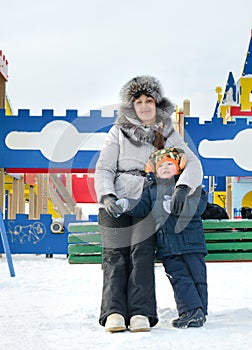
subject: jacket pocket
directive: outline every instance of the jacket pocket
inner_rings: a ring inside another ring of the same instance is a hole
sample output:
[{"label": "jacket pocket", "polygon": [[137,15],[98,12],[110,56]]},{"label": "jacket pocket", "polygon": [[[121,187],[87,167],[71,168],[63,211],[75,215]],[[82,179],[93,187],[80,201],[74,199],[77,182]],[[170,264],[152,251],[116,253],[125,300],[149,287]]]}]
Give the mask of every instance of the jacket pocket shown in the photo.
[{"label": "jacket pocket", "polygon": [[195,228],[192,230],[185,230],[183,233],[183,240],[185,245],[188,246],[204,246],[205,244],[205,239],[202,227],[200,224],[198,228],[195,224]]}]

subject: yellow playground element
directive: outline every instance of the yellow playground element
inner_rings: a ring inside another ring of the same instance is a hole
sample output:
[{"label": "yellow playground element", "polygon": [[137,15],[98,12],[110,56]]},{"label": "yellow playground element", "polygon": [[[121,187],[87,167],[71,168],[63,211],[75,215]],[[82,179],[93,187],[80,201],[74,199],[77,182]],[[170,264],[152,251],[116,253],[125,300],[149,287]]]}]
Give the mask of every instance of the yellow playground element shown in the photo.
[{"label": "yellow playground element", "polygon": [[[31,186],[30,184],[24,183],[20,189],[19,187],[19,191],[22,191],[23,195],[21,196],[24,203],[19,203],[19,212],[21,213],[25,213],[25,203],[30,204],[31,196],[31,190],[33,191],[35,196],[38,197],[38,185],[36,182],[35,184]],[[8,191],[8,207],[10,208],[12,207],[11,202],[14,195],[14,193],[20,185],[16,186],[16,182],[20,176],[20,173],[15,179],[15,176],[9,174],[5,174],[4,184],[4,188],[5,192]],[[48,196],[47,201],[47,213],[52,215],[53,218],[60,218],[61,216],[59,212],[56,209],[51,199]]]},{"label": "yellow playground element", "polygon": [[252,200],[252,191],[248,191],[250,192],[247,192],[244,196],[242,200],[242,207],[247,207],[251,208]]},{"label": "yellow playground element", "polygon": [[246,111],[251,111],[252,105],[252,93],[251,89],[252,83],[252,77],[249,75],[240,78],[240,91],[242,91],[242,93],[240,95],[240,100],[241,110]]},{"label": "yellow playground element", "polygon": [[224,191],[215,191],[217,192],[213,192],[213,203],[214,203],[221,206],[221,207],[225,208],[226,206],[226,192]]},{"label": "yellow playground element", "polygon": [[9,97],[6,95],[5,104],[6,115],[11,116],[13,116],[14,112],[12,107],[11,104]]}]

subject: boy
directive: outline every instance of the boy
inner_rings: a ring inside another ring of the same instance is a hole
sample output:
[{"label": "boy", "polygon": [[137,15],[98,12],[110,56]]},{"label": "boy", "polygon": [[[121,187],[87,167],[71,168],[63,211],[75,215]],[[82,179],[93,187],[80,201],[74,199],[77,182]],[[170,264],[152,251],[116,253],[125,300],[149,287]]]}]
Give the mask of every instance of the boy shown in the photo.
[{"label": "boy", "polygon": [[[149,177],[155,180],[152,184],[144,189],[141,199],[137,203],[133,200],[126,201],[122,199],[118,201],[118,205],[124,205],[128,203],[127,214],[134,216],[143,217],[152,214],[156,222],[157,234],[157,258],[162,261],[166,274],[173,288],[176,303],[179,317],[172,321],[172,325],[177,328],[201,327],[206,320],[208,299],[206,266],[204,258],[207,252],[202,223],[201,215],[205,210],[207,202],[207,196],[200,186],[192,195],[188,186],[182,185],[181,208],[175,208],[173,202],[173,195],[176,190],[176,183],[185,165],[185,155],[183,150],[174,148],[165,148],[152,153],[148,162],[145,170]],[[180,215],[175,214],[181,211]]]}]

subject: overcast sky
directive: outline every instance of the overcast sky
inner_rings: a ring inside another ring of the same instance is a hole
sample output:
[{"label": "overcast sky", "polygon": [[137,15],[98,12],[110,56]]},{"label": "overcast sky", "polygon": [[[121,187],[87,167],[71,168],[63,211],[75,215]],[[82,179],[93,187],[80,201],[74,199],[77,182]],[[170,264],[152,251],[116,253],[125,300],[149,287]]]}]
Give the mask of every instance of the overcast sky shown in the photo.
[{"label": "overcast sky", "polygon": [[19,109],[30,109],[32,115],[41,115],[41,109],[54,109],[54,115],[64,115],[66,109],[77,109],[80,116],[90,110],[119,102],[119,91],[123,84],[136,75],[146,74],[155,76],[161,81],[166,95],[181,108],[184,99],[191,99],[191,115],[206,119],[211,119],[215,107],[217,95],[214,89],[218,86],[225,87],[228,72],[232,71],[236,80],[240,77],[249,43],[252,25],[252,0],[213,0],[206,2],[199,0],[126,0],[45,0],[41,1],[27,0],[11,0],[1,2],[0,37],[0,47],[9,62],[9,81],[7,85],[7,92],[15,112]]}]

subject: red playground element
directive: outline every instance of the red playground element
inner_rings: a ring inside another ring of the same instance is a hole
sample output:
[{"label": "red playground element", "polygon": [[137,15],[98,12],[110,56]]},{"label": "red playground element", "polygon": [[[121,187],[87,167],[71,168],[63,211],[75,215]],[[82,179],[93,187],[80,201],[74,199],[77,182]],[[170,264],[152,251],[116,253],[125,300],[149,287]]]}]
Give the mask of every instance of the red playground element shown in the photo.
[{"label": "red playground element", "polygon": [[[72,195],[74,199],[77,203],[97,203],[97,199],[94,188],[94,178],[93,174],[72,174]],[[66,177],[63,173],[62,177],[62,181],[65,186],[66,186]]]}]

